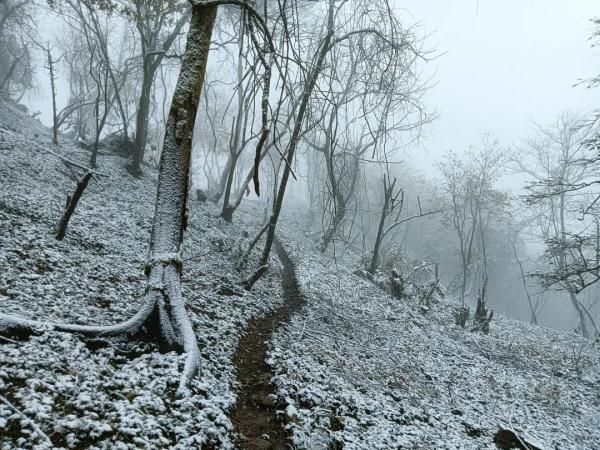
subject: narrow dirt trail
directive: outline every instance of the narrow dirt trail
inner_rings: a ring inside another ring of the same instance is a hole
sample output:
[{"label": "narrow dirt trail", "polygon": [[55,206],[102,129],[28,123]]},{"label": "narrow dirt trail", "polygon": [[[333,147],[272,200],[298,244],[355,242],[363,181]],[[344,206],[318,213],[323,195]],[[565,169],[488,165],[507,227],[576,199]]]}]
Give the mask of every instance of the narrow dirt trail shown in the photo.
[{"label": "narrow dirt trail", "polygon": [[266,362],[267,356],[268,344],[275,330],[284,322],[301,309],[304,303],[296,276],[294,264],[279,241],[275,240],[275,249],[279,258],[283,265],[282,282],[285,301],[280,307],[263,316],[250,321],[244,334],[240,339],[234,360],[241,389],[238,395],[238,401],[231,413],[231,419],[236,430],[239,434],[238,447],[245,450],[271,449],[281,450],[290,448],[287,434],[283,428],[283,423],[277,420],[275,414],[277,408],[275,387],[269,383],[273,373]]}]

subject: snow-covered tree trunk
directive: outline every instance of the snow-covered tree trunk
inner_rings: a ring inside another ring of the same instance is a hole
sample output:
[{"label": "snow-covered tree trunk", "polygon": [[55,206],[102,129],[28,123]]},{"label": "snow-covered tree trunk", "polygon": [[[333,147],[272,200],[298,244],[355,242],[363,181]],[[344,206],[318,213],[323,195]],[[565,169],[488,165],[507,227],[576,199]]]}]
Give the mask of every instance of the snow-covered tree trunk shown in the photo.
[{"label": "snow-covered tree trunk", "polygon": [[181,292],[181,281],[182,263],[180,257],[180,250],[187,221],[186,206],[187,202],[193,131],[204,79],[212,32],[218,6],[204,6],[194,5],[193,9],[187,43],[179,77],[171,104],[159,167],[159,174],[155,212],[151,236],[149,254],[146,271],[148,277],[147,292],[155,297],[161,335],[171,345],[181,346],[188,355],[183,382],[196,369],[198,349],[196,339],[186,312]]}]

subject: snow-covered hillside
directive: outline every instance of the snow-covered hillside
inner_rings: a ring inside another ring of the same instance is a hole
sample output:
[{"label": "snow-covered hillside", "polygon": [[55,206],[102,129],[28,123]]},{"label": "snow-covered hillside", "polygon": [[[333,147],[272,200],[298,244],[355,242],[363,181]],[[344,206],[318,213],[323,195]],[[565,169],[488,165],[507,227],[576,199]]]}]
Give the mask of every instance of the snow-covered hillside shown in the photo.
[{"label": "snow-covered hillside", "polygon": [[[52,448],[35,435],[32,424],[39,426],[58,448],[232,448],[234,435],[227,413],[235,401],[235,377],[232,362],[238,339],[250,317],[259,316],[282,299],[276,258],[273,270],[249,293],[235,286],[242,276],[234,267],[239,260],[241,244],[257,230],[260,218],[242,210],[235,224],[230,225],[217,218],[217,207],[193,205],[184,252],[184,293],[201,351],[201,370],[191,387],[191,397],[179,401],[174,395],[184,358],[174,353],[161,354],[150,344],[102,343],[86,344],[73,335],[48,332],[17,343],[0,339],[0,394],[14,406],[0,402],[0,448]],[[60,160],[41,150],[38,145],[85,162],[83,151],[69,146],[53,147],[48,132],[29,125],[28,118],[12,106],[0,104],[0,297],[1,312],[65,322],[110,324],[126,319],[135,311],[144,288],[143,267],[152,220],[156,173],[148,167],[142,180],[133,179],[125,170],[125,160],[111,155],[99,156],[99,170],[110,175],[91,184],[83,196],[63,242],[56,241],[53,232],[67,194],[71,194],[75,183],[62,173],[66,170]]]},{"label": "snow-covered hillside", "polygon": [[430,308],[423,308],[414,301],[402,302],[352,273],[352,269],[307,252],[304,235],[292,232],[297,226],[284,227],[293,241],[301,286],[308,302],[304,311],[278,332],[272,345],[272,360],[277,372],[276,382],[281,396],[292,406],[294,441],[299,448],[390,449],[496,449],[494,438],[499,429],[515,430],[520,437],[541,449],[600,449],[599,348],[576,335],[563,333],[494,315],[489,336],[467,331],[457,326],[452,313],[460,305],[447,298]]},{"label": "snow-covered hillside", "polygon": [[[453,323],[454,300],[447,298],[426,309],[411,300],[400,301],[352,272],[357,268],[318,253],[300,217],[291,213],[283,219],[278,237],[293,259],[305,306],[289,323],[275,324],[269,360],[278,397],[272,403],[297,449],[493,449],[505,444],[493,442],[499,429],[512,430],[523,441],[515,448],[566,449],[600,449],[600,349],[580,337],[495,316],[488,336],[464,330]],[[247,274],[236,266],[246,245],[261,227],[262,214],[255,204],[241,208],[231,225],[219,219],[217,206],[193,202],[184,248],[184,294],[202,354],[201,370],[193,380],[189,397],[181,399],[174,396],[184,357],[173,352],[161,353],[151,342],[86,341],[76,336],[42,329],[30,339],[0,338],[0,448],[188,449],[205,448],[234,448],[239,441],[230,416],[238,389],[253,389],[237,384],[234,358],[239,338],[252,318],[260,317],[286,302],[281,285],[281,264],[273,254],[271,270],[248,292],[237,285]],[[56,241],[53,232],[66,198],[75,186],[62,162],[44,148],[84,163],[86,151],[68,145],[52,146],[50,133],[13,105],[0,104],[0,312],[44,320],[108,325],[125,319],[135,311],[144,288],[143,268],[153,211],[156,173],[148,167],[142,180],[127,175],[124,159],[108,153],[99,155],[99,170],[109,176],[93,182],[84,194],[63,242]],[[254,448],[272,448],[266,435]]]}]

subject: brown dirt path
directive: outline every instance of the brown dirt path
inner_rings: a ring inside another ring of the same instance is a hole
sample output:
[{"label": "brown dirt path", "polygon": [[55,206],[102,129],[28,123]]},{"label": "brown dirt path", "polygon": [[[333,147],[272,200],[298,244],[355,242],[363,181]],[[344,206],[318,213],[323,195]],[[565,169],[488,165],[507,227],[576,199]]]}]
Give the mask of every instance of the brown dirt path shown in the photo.
[{"label": "brown dirt path", "polygon": [[287,433],[283,428],[284,424],[276,418],[277,402],[275,387],[270,382],[273,372],[266,362],[269,342],[275,330],[301,309],[304,303],[296,276],[294,264],[280,242],[275,240],[275,250],[283,266],[282,281],[285,302],[281,306],[264,316],[251,320],[239,342],[234,360],[241,389],[238,395],[238,401],[231,413],[231,419],[236,430],[239,434],[238,447],[245,450],[254,450],[263,449],[282,450],[291,448]]}]

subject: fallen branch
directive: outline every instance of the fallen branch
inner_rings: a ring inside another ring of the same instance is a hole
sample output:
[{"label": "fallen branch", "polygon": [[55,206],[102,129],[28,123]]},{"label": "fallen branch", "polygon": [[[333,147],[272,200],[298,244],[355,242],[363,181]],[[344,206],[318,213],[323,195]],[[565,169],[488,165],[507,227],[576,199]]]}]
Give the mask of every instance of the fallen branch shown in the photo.
[{"label": "fallen branch", "polygon": [[251,276],[242,282],[242,286],[247,290],[250,290],[253,286],[266,272],[269,268],[269,264],[265,264],[265,265],[260,266]]},{"label": "fallen branch", "polygon": [[68,224],[84,191],[88,185],[90,180],[93,175],[93,171],[88,171],[78,183],[73,196],[68,195],[65,209],[57,228],[56,240],[63,240],[65,236]]},{"label": "fallen branch", "polygon": [[18,341],[4,337],[5,336],[0,336],[0,340],[2,340],[10,343],[17,344],[18,344]]}]

